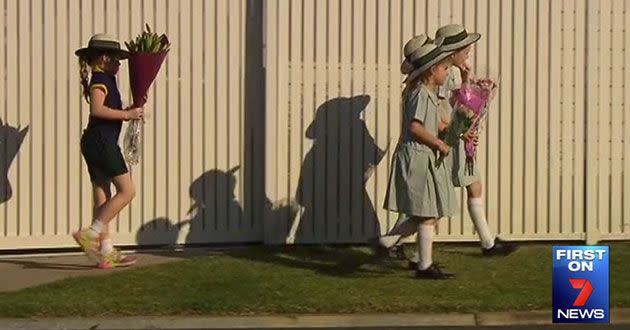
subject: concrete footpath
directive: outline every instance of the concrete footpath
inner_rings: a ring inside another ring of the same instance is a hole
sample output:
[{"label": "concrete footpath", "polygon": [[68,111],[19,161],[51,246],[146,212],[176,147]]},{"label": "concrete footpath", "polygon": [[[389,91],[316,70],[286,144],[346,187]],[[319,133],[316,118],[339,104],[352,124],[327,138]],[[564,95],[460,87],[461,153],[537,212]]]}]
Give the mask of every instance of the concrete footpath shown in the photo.
[{"label": "concrete footpath", "polygon": [[[442,327],[467,328],[481,326],[503,326],[532,328],[538,326],[552,326],[550,311],[532,311],[528,312],[459,313],[443,314],[364,314],[342,315],[310,315],[243,317],[124,317],[114,319],[64,318],[34,319],[0,319],[0,329],[17,329],[28,330],[51,329],[130,330],[161,329],[273,329],[325,329],[410,328],[431,328]],[[611,324],[616,325],[618,329],[630,329],[630,309],[611,309]],[[600,328],[605,325],[591,325],[596,328]]]},{"label": "concrete footpath", "polygon": [[[94,264],[87,259],[83,253],[65,253],[59,254],[24,256],[0,256],[0,292],[17,291],[26,288],[53,282],[68,278],[83,276],[99,276],[127,270],[124,268],[106,270],[96,269]],[[184,259],[199,255],[207,255],[213,253],[206,250],[199,249],[184,252],[168,252],[152,253],[146,252],[134,254],[138,256],[139,260],[136,266],[145,266],[170,262]]]}]

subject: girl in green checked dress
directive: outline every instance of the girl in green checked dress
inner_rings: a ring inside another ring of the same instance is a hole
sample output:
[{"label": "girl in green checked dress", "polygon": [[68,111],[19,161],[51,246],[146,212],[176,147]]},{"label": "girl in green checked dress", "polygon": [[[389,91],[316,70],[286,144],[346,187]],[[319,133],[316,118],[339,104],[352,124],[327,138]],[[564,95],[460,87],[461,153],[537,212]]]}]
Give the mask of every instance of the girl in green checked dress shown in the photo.
[{"label": "girl in green checked dress", "polygon": [[415,274],[417,278],[440,279],[452,278],[453,274],[447,272],[432,261],[432,245],[436,222],[441,218],[453,215],[455,211],[456,197],[447,169],[444,165],[436,166],[436,158],[440,153],[447,154],[449,150],[448,146],[438,138],[438,87],[446,81],[449,64],[448,56],[453,53],[441,50],[441,40],[439,39],[417,49],[411,56],[414,72],[407,81],[403,94],[403,121],[401,142],[393,157],[385,204],[385,209],[407,215],[405,222],[417,225],[417,250],[419,258]]},{"label": "girl in green checked dress", "polygon": [[[473,162],[472,172],[466,168],[466,157],[463,140],[460,140],[444,162],[451,168],[451,178],[455,187],[466,187],[468,198],[468,210],[480,239],[483,256],[508,255],[517,249],[516,245],[504,241],[496,237],[490,230],[486,219],[482,196],[481,174],[477,162]],[[481,36],[477,33],[468,33],[463,26],[456,24],[451,24],[439,28],[435,37],[444,39],[442,46],[443,50],[454,52],[450,57],[452,65],[448,72],[448,76],[445,83],[440,89],[441,109],[445,109],[442,113],[443,125],[447,125],[453,108],[449,102],[452,90],[460,88],[461,84],[471,78],[469,60],[473,44],[479,40]],[[464,138],[471,138],[476,139],[476,131]]]}]

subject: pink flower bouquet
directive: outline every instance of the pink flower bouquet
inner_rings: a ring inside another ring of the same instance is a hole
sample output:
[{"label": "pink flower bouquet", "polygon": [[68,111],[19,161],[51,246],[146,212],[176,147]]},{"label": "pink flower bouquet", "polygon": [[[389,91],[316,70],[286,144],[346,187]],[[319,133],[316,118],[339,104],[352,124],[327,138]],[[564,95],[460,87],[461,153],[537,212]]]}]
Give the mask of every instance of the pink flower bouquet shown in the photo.
[{"label": "pink flower bouquet", "polygon": [[[444,142],[451,147],[455,146],[464,135],[470,132],[478,135],[481,131],[483,122],[487,117],[488,105],[496,94],[497,89],[497,85],[492,79],[484,79],[472,80],[464,84],[458,89],[452,91],[450,102],[454,109],[449,127],[444,137]],[[468,172],[472,173],[473,166],[476,155],[476,147],[472,140],[465,140],[465,145],[466,163]]]}]

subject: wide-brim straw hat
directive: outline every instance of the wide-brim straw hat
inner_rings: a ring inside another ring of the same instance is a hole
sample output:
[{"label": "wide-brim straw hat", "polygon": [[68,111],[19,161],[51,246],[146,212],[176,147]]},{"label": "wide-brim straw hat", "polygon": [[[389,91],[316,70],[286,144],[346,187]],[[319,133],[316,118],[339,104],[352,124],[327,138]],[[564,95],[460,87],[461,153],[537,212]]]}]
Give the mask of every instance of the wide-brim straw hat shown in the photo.
[{"label": "wide-brim straw hat", "polygon": [[414,71],[406,78],[405,83],[413,80],[436,64],[447,58],[455,52],[451,51],[445,51],[441,46],[443,42],[443,38],[439,38],[422,46],[410,56],[410,60],[414,66]]},{"label": "wide-brim straw hat", "polygon": [[121,48],[120,42],[112,36],[104,34],[96,34],[90,38],[88,43],[88,47],[83,48],[76,50],[74,54],[80,57],[85,57],[93,54],[106,53],[112,54],[121,59],[127,59],[129,56],[129,52]]},{"label": "wide-brim straw hat", "polygon": [[403,50],[404,55],[405,59],[401,65],[401,74],[407,74],[411,73],[414,69],[413,65],[409,59],[412,54],[422,46],[433,40],[425,34],[420,34],[422,35],[415,36],[406,43]]},{"label": "wide-brim straw hat", "polygon": [[437,31],[435,37],[444,39],[443,43],[441,47],[446,51],[455,51],[461,49],[478,41],[482,36],[478,33],[468,33],[465,28],[461,25],[457,24],[451,24],[440,27]]}]

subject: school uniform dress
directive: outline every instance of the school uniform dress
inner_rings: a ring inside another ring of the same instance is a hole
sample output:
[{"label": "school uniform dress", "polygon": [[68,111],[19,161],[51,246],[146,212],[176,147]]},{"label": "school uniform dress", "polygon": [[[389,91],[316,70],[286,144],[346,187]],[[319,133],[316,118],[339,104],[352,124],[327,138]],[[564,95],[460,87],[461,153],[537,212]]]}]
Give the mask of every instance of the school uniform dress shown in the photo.
[{"label": "school uniform dress", "polygon": [[[106,182],[117,176],[128,172],[127,166],[118,143],[120,133],[122,124],[122,120],[111,120],[90,116],[87,127],[84,131],[81,140],[81,148],[82,154],[87,165],[90,178],[93,183],[97,183]],[[122,111],[122,101],[117,85],[115,76],[111,75],[99,70],[93,70],[89,86],[90,91],[94,89],[100,89],[106,94],[105,98],[104,105],[111,109]]]},{"label": "school uniform dress", "polygon": [[[403,112],[403,140],[393,157],[391,171],[384,206],[388,210],[408,215],[400,219],[408,219],[408,216],[438,218],[454,215],[457,203],[453,186],[449,176],[447,167],[442,164],[436,168],[436,152],[429,147],[417,141],[409,130],[409,123],[413,120],[419,120],[428,131],[437,137],[438,131],[438,114],[437,109],[438,99],[436,94],[421,86],[419,90],[411,92],[405,97]],[[396,226],[405,226],[402,222]]]},{"label": "school uniform dress", "polygon": [[[461,140],[458,140],[457,144],[451,148],[449,155],[445,158],[444,162],[450,169],[452,181],[455,187],[465,187],[470,185],[475,182],[481,182],[481,177],[480,170],[477,161],[473,162],[472,174],[466,168],[465,142]],[[456,66],[452,66],[449,68],[447,80],[439,89],[439,97],[445,101],[445,102],[449,117],[452,113],[453,109],[450,103],[451,91],[460,88],[462,83],[460,70]]]}]

